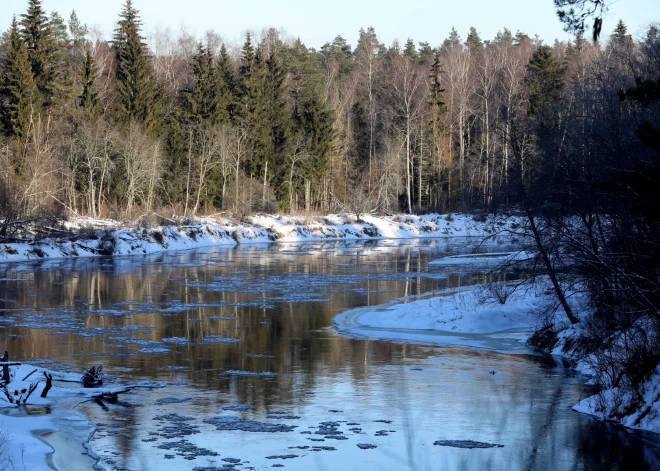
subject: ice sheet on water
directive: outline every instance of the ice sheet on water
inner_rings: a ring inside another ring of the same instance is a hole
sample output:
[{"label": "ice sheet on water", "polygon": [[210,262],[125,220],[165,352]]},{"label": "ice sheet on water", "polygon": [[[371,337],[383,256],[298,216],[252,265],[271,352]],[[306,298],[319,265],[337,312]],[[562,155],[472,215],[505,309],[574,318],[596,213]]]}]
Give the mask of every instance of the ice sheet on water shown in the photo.
[{"label": "ice sheet on water", "polygon": [[170,338],[164,338],[163,337],[162,342],[167,344],[184,345],[189,345],[190,341],[186,338],[180,337],[172,337]]},{"label": "ice sheet on water", "polygon": [[238,404],[240,405],[226,406],[222,408],[222,409],[226,411],[234,411],[241,412],[251,410],[253,409],[253,406],[246,404]]},{"label": "ice sheet on water", "polygon": [[192,399],[190,398],[189,398],[167,397],[163,398],[156,399],[155,404],[161,405],[162,404],[173,404],[189,402]]},{"label": "ice sheet on water", "polygon": [[264,423],[262,422],[250,420],[244,420],[238,417],[232,416],[217,416],[210,418],[204,419],[204,422],[216,426],[216,429],[220,431],[234,431],[257,432],[266,432],[270,433],[283,432],[292,432],[297,426],[293,425]]},{"label": "ice sheet on water", "polygon": [[171,351],[167,348],[163,347],[146,347],[138,350],[138,353],[147,354],[159,354],[168,353]]},{"label": "ice sheet on water", "polygon": [[263,377],[275,377],[277,373],[271,372],[255,372],[239,370],[227,370],[224,375],[237,376],[242,376]]},{"label": "ice sheet on water", "polygon": [[218,302],[220,303],[191,303],[187,304],[175,303],[165,308],[160,308],[157,312],[166,313],[180,313],[202,308],[211,308],[222,307],[226,305],[225,303]]},{"label": "ice sheet on water", "polygon": [[485,448],[504,447],[504,445],[498,444],[493,444],[489,443],[470,440],[439,440],[434,442],[434,445],[439,446],[445,446],[450,447],[470,449],[477,448]]},{"label": "ice sheet on water", "polygon": [[214,344],[221,343],[237,343],[241,342],[241,339],[228,338],[213,336],[208,336],[203,339],[203,342],[206,343]]}]

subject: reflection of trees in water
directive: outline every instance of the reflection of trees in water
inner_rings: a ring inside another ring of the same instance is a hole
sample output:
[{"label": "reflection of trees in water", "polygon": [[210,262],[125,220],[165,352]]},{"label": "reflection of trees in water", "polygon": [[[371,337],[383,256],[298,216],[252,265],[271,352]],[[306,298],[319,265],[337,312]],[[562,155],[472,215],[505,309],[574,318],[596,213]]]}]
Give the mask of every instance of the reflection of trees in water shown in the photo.
[{"label": "reflection of trees in water", "polygon": [[[146,359],[140,363],[140,374],[152,376],[163,365],[188,366],[181,358],[192,358],[194,371],[227,367],[245,369],[266,364],[261,360],[245,358],[244,353],[264,353],[278,356],[278,372],[301,365],[308,368],[312,357],[332,366],[342,362],[344,346],[333,343],[327,352],[316,349],[308,332],[328,327],[335,313],[352,306],[385,302],[393,297],[435,288],[442,285],[443,280],[432,280],[419,276],[412,278],[403,275],[420,271],[429,258],[429,250],[455,250],[442,242],[423,240],[388,247],[389,242],[284,244],[245,248],[163,254],[143,258],[133,257],[93,260],[51,261],[44,265],[31,264],[29,274],[31,281],[17,283],[1,282],[16,290],[6,297],[19,302],[14,304],[3,300],[6,307],[29,307],[38,312],[53,308],[59,312],[67,311],[70,321],[86,328],[121,328],[129,326],[153,326],[152,332],[139,337],[156,341],[169,337],[184,337],[195,343],[212,334],[243,339],[244,343],[229,346],[219,345],[183,349],[184,355],[172,354]],[[114,343],[102,337],[81,338],[73,333],[54,336],[45,330],[17,329],[15,333],[28,336],[24,355],[30,357],[68,357],[74,352],[113,353],[104,345]],[[231,304],[268,302],[269,298],[297,293],[277,292],[278,286],[266,282],[274,276],[291,284],[290,292],[298,286],[305,288],[305,280],[315,275],[321,286],[305,289],[327,296],[332,302],[286,304],[278,301],[273,309]],[[224,303],[224,306],[194,308],[171,316],[158,311],[169,306],[173,299],[185,304]],[[223,283],[214,283],[215,276],[243,280],[236,291],[223,291]],[[89,315],[95,309],[122,309],[124,315]],[[261,293],[249,293],[252,282],[265,287]],[[236,317],[236,321],[212,320],[209,316]],[[3,269],[5,276],[17,276],[6,265]],[[114,306],[123,300],[135,303],[127,306]],[[86,366],[87,359],[81,356],[80,367]],[[110,358],[105,361],[112,364],[122,363]],[[352,288],[363,288],[364,292],[351,292]],[[308,255],[288,254],[292,250]],[[323,278],[332,285],[323,287]],[[236,271],[248,271],[239,275],[232,275]],[[347,262],[353,267],[339,266]]]},{"label": "reflection of trees in water", "polygon": [[[660,469],[660,451],[656,448],[643,446],[643,436],[652,434],[635,434],[620,427],[612,424],[585,417],[581,419],[582,425],[586,431],[583,435],[583,439],[579,443],[579,450],[578,455],[581,461],[575,465],[577,469],[622,469],[619,464],[626,463],[627,469],[644,471]],[[656,444],[659,438],[650,437]]]}]

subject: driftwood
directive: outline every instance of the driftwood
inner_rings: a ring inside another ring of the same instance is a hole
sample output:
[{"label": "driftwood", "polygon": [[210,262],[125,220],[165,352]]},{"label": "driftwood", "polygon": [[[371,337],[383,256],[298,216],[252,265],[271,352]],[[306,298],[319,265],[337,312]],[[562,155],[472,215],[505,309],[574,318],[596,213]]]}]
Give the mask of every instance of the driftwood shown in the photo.
[{"label": "driftwood", "polygon": [[46,384],[41,394],[41,398],[46,398],[49,391],[52,387],[52,374],[48,374],[48,373],[44,371],[43,373],[46,379]]},{"label": "driftwood", "polygon": [[[3,394],[9,403],[19,405],[26,404],[29,398],[37,388],[39,384],[45,380],[45,385],[42,390],[41,394],[41,398],[46,398],[53,385],[53,374],[47,371],[42,371],[44,377],[32,382],[27,387],[21,386],[20,390],[17,388],[12,391],[8,389],[10,382],[9,366],[19,366],[23,363],[9,361],[9,355],[6,350],[4,355],[0,360],[0,364],[3,368],[3,374],[0,383],[0,398]],[[83,395],[88,398],[98,401],[105,399],[112,401],[117,399],[118,395],[132,390],[135,386],[124,386],[115,388],[92,389],[88,392],[81,389],[70,391],[76,394]],[[83,374],[81,378],[77,381],[67,378],[62,381],[81,382],[85,388],[92,388],[101,385],[104,377],[103,366],[93,366]],[[20,383],[23,383],[39,369],[35,368],[22,379]]]},{"label": "driftwood", "polygon": [[104,375],[103,370],[103,366],[99,364],[98,368],[94,366],[88,370],[84,373],[81,379],[84,387],[94,387],[102,384]]}]

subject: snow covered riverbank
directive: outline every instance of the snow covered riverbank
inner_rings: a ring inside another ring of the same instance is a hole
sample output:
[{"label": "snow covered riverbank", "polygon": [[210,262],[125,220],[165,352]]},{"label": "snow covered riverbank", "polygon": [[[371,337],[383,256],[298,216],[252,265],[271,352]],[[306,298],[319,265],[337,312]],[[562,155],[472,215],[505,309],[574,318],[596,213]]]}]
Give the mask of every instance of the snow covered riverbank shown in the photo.
[{"label": "snow covered riverbank", "polygon": [[[161,384],[152,382],[134,383],[130,385],[110,387],[83,387],[81,374],[59,372],[24,363],[9,363],[9,382],[0,386],[0,469],[24,469],[32,471],[61,470],[73,471],[94,469],[99,458],[90,449],[88,444],[96,429],[96,425],[85,416],[74,409],[83,401],[108,399],[113,400],[120,394],[135,388],[159,388]],[[46,379],[49,375],[52,380],[51,388],[47,386]],[[41,397],[44,390],[46,397]]]},{"label": "snow covered riverbank", "polygon": [[[430,344],[486,348],[507,353],[530,353],[532,349],[526,345],[530,337],[540,326],[539,314],[552,299],[548,284],[541,283],[531,289],[513,292],[503,304],[498,302],[491,289],[480,285],[395,300],[384,305],[352,310],[335,316],[334,325],[341,334],[354,337]],[[573,407],[575,411],[620,424],[626,427],[660,433],[660,366],[640,387],[641,397],[620,388],[605,389],[599,393],[585,399]],[[563,311],[556,316],[557,341],[552,348],[551,354],[575,361],[575,369],[585,375],[593,375],[596,358],[576,358],[573,346],[580,335],[581,325],[572,326],[561,319]],[[576,295],[570,301],[577,312],[585,312],[585,300]],[[485,258],[460,257],[466,262],[489,263]],[[453,260],[440,259],[435,265],[454,265]],[[501,293],[507,289],[505,283],[492,287]],[[518,253],[510,257],[522,257]],[[492,260],[499,258],[493,255]]]},{"label": "snow covered riverbank", "polygon": [[334,324],[340,332],[348,336],[409,342],[488,348],[500,351],[528,353],[532,350],[524,343],[534,331],[537,323],[537,317],[532,314],[547,302],[548,294],[539,287],[532,290],[523,290],[512,293],[504,304],[495,300],[488,288],[482,285],[477,285],[458,290],[454,289],[429,294],[419,297],[398,299],[384,305],[357,309],[343,313],[335,317]]},{"label": "snow covered riverbank", "polygon": [[485,237],[511,228],[515,221],[500,221],[493,218],[481,218],[477,220],[471,215],[436,215],[419,216],[412,215],[379,217],[363,216],[359,222],[353,215],[331,215],[320,217],[271,216],[265,215],[239,219],[229,218],[201,218],[192,222],[147,228],[126,227],[116,221],[79,218],[63,224],[71,232],[68,236],[56,239],[48,238],[29,242],[11,243],[0,243],[0,262],[6,262],[58,258],[66,258],[157,253],[168,250],[181,250],[212,246],[234,246],[238,244],[280,242],[298,242],[324,240],[350,240],[428,238],[466,236]]}]

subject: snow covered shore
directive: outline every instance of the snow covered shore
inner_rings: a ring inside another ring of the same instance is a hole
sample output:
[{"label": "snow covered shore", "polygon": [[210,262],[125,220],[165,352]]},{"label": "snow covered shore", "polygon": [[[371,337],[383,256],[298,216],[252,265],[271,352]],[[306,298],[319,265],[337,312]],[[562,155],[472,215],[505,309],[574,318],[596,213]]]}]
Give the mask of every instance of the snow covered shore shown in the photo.
[{"label": "snow covered shore", "polygon": [[[552,300],[547,283],[539,283],[535,288],[525,291],[516,291],[508,297],[505,304],[497,302],[488,288],[480,285],[428,294],[421,297],[410,297],[396,300],[384,305],[352,310],[338,315],[333,321],[338,331],[345,335],[354,337],[431,344],[487,348],[507,353],[530,353],[530,348],[526,346],[527,341],[540,324],[538,313]],[[660,366],[639,388],[642,397],[636,397],[632,392],[617,388],[608,388],[583,400],[573,407],[575,411],[620,424],[626,427],[660,433]],[[562,310],[554,317],[557,339],[550,353],[574,361],[576,370],[585,375],[593,375],[597,358],[579,358],[575,356],[574,346],[581,333],[581,324],[573,326],[562,319]],[[576,312],[585,312],[585,300],[576,295],[570,300]],[[436,265],[453,265],[453,260],[440,259]],[[501,284],[495,289],[506,290],[506,284]],[[483,257],[473,262],[488,263]],[[466,262],[471,258],[465,257]]]},{"label": "snow covered shore", "polygon": [[[10,380],[6,387],[7,395],[0,391],[0,442],[5,440],[6,448],[0,458],[0,469],[25,469],[37,471],[53,469],[51,465],[59,469],[91,469],[97,460],[88,454],[83,444],[88,442],[95,429],[95,425],[72,408],[79,402],[99,393],[100,389],[87,389],[82,387],[80,375],[61,373],[26,364],[15,366],[9,366]],[[45,386],[44,373],[51,375],[55,383],[45,399],[40,396]],[[79,383],[81,387],[61,387],[59,382]]]},{"label": "snow covered shore", "polygon": [[413,215],[380,217],[363,216],[359,222],[354,215],[330,215],[321,217],[271,216],[263,215],[239,219],[229,218],[203,218],[184,224],[153,227],[152,228],[126,227],[116,221],[79,218],[64,224],[72,235],[57,239],[53,238],[21,243],[0,243],[0,262],[6,262],[58,258],[88,257],[114,255],[148,254],[171,250],[181,250],[212,246],[234,246],[238,244],[280,242],[299,242],[321,240],[349,240],[427,238],[462,236],[484,237],[510,228],[515,222],[504,222],[491,218],[477,220],[471,215],[435,215],[418,216]]},{"label": "snow covered shore", "polygon": [[[96,430],[96,425],[74,408],[82,402],[107,397],[112,398],[136,388],[155,388],[162,387],[161,383],[145,382],[113,387],[83,387],[81,374],[54,371],[28,364],[9,365],[9,382],[0,391],[0,469],[22,469],[37,471],[57,469],[73,471],[95,469],[98,458],[87,445]],[[46,375],[52,376],[52,387],[48,390],[46,399],[40,396],[46,385]]]},{"label": "snow covered shore", "polygon": [[427,294],[422,297],[398,299],[384,305],[348,311],[335,317],[333,321],[337,329],[345,335],[363,338],[381,339],[410,342],[489,348],[510,353],[515,352],[529,353],[530,349],[525,346],[525,342],[535,329],[537,318],[532,313],[544,305],[548,296],[540,286],[530,290],[512,292],[505,305],[495,300],[487,287],[478,285],[460,289],[454,289]]}]

